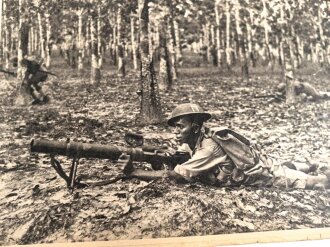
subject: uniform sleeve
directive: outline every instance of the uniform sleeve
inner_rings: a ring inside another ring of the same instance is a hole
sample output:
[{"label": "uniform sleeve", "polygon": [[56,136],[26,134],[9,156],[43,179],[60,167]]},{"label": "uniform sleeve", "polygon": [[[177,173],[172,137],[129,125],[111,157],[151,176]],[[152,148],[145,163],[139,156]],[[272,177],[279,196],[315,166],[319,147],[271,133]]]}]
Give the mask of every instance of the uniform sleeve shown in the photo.
[{"label": "uniform sleeve", "polygon": [[196,150],[194,154],[191,159],[184,163],[175,167],[174,171],[182,176],[187,178],[191,178],[200,175],[217,166],[228,162],[227,156],[224,152],[221,147],[220,147],[210,139],[206,139],[208,140],[203,141],[202,146]]}]

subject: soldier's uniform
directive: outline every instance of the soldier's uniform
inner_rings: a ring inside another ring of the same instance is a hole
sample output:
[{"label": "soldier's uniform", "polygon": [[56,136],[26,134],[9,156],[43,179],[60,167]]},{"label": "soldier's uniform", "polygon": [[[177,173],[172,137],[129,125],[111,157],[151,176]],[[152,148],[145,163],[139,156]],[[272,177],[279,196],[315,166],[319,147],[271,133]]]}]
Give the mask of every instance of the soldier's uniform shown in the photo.
[{"label": "soldier's uniform", "polygon": [[21,63],[23,68],[25,69],[24,78],[23,77],[24,82],[28,85],[29,91],[34,100],[32,103],[34,104],[43,102],[45,103],[49,101],[49,98],[43,93],[42,88],[39,84],[41,82],[45,82],[48,77],[47,73],[46,72],[42,70],[41,66],[38,62],[31,59],[23,59]]},{"label": "soldier's uniform", "polygon": [[[328,186],[328,175],[323,175],[313,176],[298,170],[293,169],[281,164],[269,158],[257,145],[253,144],[243,136],[232,130],[224,128],[211,130],[203,126],[203,123],[211,118],[211,114],[207,113],[199,105],[187,103],[180,105],[174,109],[168,121],[168,125],[178,128],[179,137],[183,140],[181,136],[188,136],[188,133],[198,133],[193,144],[193,150],[190,149],[192,143],[183,143],[180,151],[185,151],[190,153],[191,158],[182,164],[175,167],[173,171],[190,181],[199,180],[205,183],[226,186],[253,185],[254,186],[272,186],[298,188],[313,188],[317,185],[323,185]],[[185,116],[194,116],[194,119],[191,118],[191,124],[186,127],[183,122],[178,121]],[[198,132],[191,126],[201,126]],[[187,138],[185,141],[189,142]]]}]

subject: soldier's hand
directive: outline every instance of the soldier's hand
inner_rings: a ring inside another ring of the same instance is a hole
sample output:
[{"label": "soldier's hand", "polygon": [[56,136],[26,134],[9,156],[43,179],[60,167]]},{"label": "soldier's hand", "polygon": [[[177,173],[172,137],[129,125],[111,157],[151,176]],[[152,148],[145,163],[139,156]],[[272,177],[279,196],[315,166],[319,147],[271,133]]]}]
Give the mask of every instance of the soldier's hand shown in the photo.
[{"label": "soldier's hand", "polygon": [[124,174],[128,175],[132,173],[134,169],[132,161],[130,155],[129,155],[125,153],[121,154],[118,160],[120,167]]}]

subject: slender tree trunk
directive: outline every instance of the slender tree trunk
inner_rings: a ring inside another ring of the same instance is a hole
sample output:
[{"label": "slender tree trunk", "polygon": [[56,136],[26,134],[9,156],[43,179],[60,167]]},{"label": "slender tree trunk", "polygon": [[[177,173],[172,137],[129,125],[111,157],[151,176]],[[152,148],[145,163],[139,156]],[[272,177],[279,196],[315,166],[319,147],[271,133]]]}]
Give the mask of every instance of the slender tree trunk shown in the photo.
[{"label": "slender tree trunk", "polygon": [[140,80],[141,92],[140,90],[141,100],[139,120],[143,123],[159,123],[162,119],[162,112],[159,93],[158,84],[156,78],[152,57],[149,56],[148,23],[149,25],[149,10],[148,6],[149,0],[138,0],[139,12],[140,34],[140,52],[141,56],[140,67]]},{"label": "slender tree trunk", "polygon": [[101,13],[101,8],[99,5],[97,8],[97,15],[98,13],[97,20],[97,34],[98,52],[98,65],[100,69],[102,68],[103,64],[103,57],[102,40],[102,36],[101,34],[102,30]]},{"label": "slender tree trunk", "polygon": [[9,62],[11,54],[10,52],[11,40],[11,26],[8,22],[6,11],[8,3],[9,2],[5,1],[3,3],[3,24],[2,24],[4,28],[3,37],[3,50],[4,66],[6,70],[8,70],[10,65],[10,62]]},{"label": "slender tree trunk", "polygon": [[97,19],[95,16],[94,18],[90,18],[91,30],[91,54],[92,52],[91,61],[91,84],[97,85],[100,84],[101,76],[101,72],[100,70],[98,61],[99,57],[98,51],[97,26]]},{"label": "slender tree trunk", "polygon": [[[284,44],[284,28],[285,28],[283,24],[281,26],[281,28],[279,42],[279,51],[280,65],[282,69],[282,73],[284,77],[285,69],[285,61]],[[284,21],[284,14],[283,7],[281,7],[280,10],[280,19],[281,23],[285,22]]]},{"label": "slender tree trunk", "polygon": [[51,50],[52,48],[50,42],[51,44],[51,30],[52,32],[50,21],[50,14],[48,10],[45,14],[46,32],[46,37],[45,54],[46,58],[45,61],[45,65],[48,69],[51,65]]},{"label": "slender tree trunk", "polygon": [[33,41],[34,37],[33,37],[34,35],[32,27],[31,27],[29,31],[29,37],[28,48],[28,52],[29,54],[33,54],[34,53],[33,46]]},{"label": "slender tree trunk", "polygon": [[180,31],[179,24],[177,20],[174,20],[174,25],[175,41],[175,47],[176,59],[179,66],[182,60],[182,55],[181,42]]},{"label": "slender tree trunk", "polygon": [[45,57],[45,46],[44,31],[43,26],[44,20],[43,22],[41,14],[42,13],[38,12],[38,18],[39,30],[39,34],[40,40],[39,38],[40,44],[40,55],[43,60]]},{"label": "slender tree trunk", "polygon": [[239,51],[238,51],[240,59],[242,76],[242,80],[245,81],[249,81],[249,74],[248,63],[246,53],[244,38],[244,35],[242,30],[240,26],[241,23],[240,18],[240,8],[239,3],[238,1],[235,7],[235,19],[237,35],[237,40]]},{"label": "slender tree trunk", "polygon": [[325,59],[325,57],[328,56],[330,56],[329,54],[327,56],[326,52],[326,47],[324,34],[324,30],[322,25],[323,21],[322,12],[322,10],[319,6],[318,11],[318,28],[320,41],[319,48],[320,46],[319,53],[319,58],[321,58],[319,62],[322,66]]},{"label": "slender tree trunk", "polygon": [[3,3],[3,22],[2,24],[4,28],[3,33],[2,40],[3,52],[4,66],[7,71],[9,68],[9,64],[10,52],[9,54],[10,41],[11,37],[10,36],[10,31],[11,33],[9,22],[8,24],[6,12],[7,3],[5,0]]},{"label": "slender tree trunk", "polygon": [[[28,8],[26,0],[19,0],[19,17],[18,36],[17,34],[18,40],[18,45],[17,56],[18,60],[17,71],[17,77],[20,82],[24,77],[25,71],[23,68],[21,63],[23,59],[28,53],[29,32],[29,28],[27,16],[27,8]],[[27,83],[26,81],[22,81],[17,97],[18,96],[15,101],[15,104],[22,105],[27,105],[31,98],[30,95],[30,88]]]},{"label": "slender tree trunk", "polygon": [[217,63],[216,63],[218,67],[221,67],[221,56],[222,58],[221,49],[222,49],[221,44],[221,35],[220,22],[220,18],[218,6],[219,0],[215,0],[215,12],[216,24],[215,31],[216,49]]},{"label": "slender tree trunk", "polygon": [[138,65],[137,50],[137,46],[135,38],[135,26],[134,24],[135,20],[132,12],[130,17],[131,33],[131,46],[132,50],[133,66],[134,70],[136,70],[138,69]]},{"label": "slender tree trunk", "polygon": [[0,0],[0,60],[3,60],[4,55],[3,38],[3,15],[4,17],[3,4],[4,6],[3,0]]},{"label": "slender tree trunk", "polygon": [[32,45],[34,53],[37,51],[38,51],[38,34],[37,29],[33,26],[31,27],[32,31],[31,33],[33,33],[32,36],[33,34],[32,41]]},{"label": "slender tree trunk", "polygon": [[210,24],[208,21],[207,24],[203,26],[203,32],[204,36],[203,39],[204,47],[206,50],[206,61],[204,62],[210,63],[211,59],[211,49],[210,45],[211,47],[210,36]]},{"label": "slender tree trunk", "polygon": [[[81,8],[77,11],[78,19],[78,40],[77,44],[78,54],[78,72],[81,76],[84,67],[83,60],[84,40],[82,30],[83,32],[83,9]],[[86,31],[88,32],[88,28]]]},{"label": "slender tree trunk", "polygon": [[27,15],[26,16],[27,8],[27,1],[25,0],[19,0],[19,18],[18,39],[18,71],[17,76],[20,81],[23,77],[21,62],[23,59],[28,53],[28,40],[29,29]]},{"label": "slender tree trunk", "polygon": [[229,0],[224,0],[226,1],[225,6],[226,25],[226,61],[227,69],[230,69],[231,67],[232,62],[231,55],[231,51],[230,36],[230,9]]},{"label": "slender tree trunk", "polygon": [[117,43],[117,18],[114,26],[113,24],[112,37],[112,43],[113,59],[113,65],[117,65],[117,57],[118,55],[117,46],[118,48]]},{"label": "slender tree trunk", "polygon": [[122,14],[122,9],[120,8],[118,8],[117,15],[117,37],[118,39],[117,44],[118,58],[117,69],[117,73],[119,77],[124,77],[126,73],[125,69],[124,52],[124,46],[123,41],[124,43],[123,35],[124,29],[123,31]]},{"label": "slender tree trunk", "polygon": [[160,24],[161,26],[159,34],[160,36],[159,41],[160,39],[160,52],[159,73],[159,86],[160,90],[171,90],[172,88],[173,81],[172,80],[172,75],[171,70],[169,53],[167,45],[167,32],[166,28],[167,22],[165,21],[166,24]]},{"label": "slender tree trunk", "polygon": [[254,41],[253,39],[255,31],[252,28],[254,21],[253,14],[251,10],[249,10],[249,21],[246,22],[247,32],[247,39],[248,55],[249,59],[252,64],[253,67],[256,67],[256,59],[254,53]]},{"label": "slender tree trunk", "polygon": [[88,18],[86,28],[86,41],[85,39],[84,45],[85,49],[84,49],[86,57],[88,57],[89,59],[87,59],[87,64],[90,65],[90,58],[91,57],[92,53],[92,47],[91,34],[91,30],[92,22],[91,18]]},{"label": "slender tree trunk", "polygon": [[177,63],[175,49],[175,43],[173,34],[172,30],[172,26],[170,23],[169,28],[170,28],[169,33],[169,42],[168,46],[170,55],[171,63],[171,69],[173,81],[176,81],[177,79]]},{"label": "slender tree trunk", "polygon": [[295,81],[293,77],[293,69],[291,65],[291,64],[286,63],[286,74],[287,76],[285,77],[286,89],[286,104],[292,104],[296,103],[296,98],[295,85]]},{"label": "slender tree trunk", "polygon": [[171,59],[171,67],[172,77],[173,81],[176,81],[178,76],[177,56],[176,52],[176,48],[175,48],[177,44],[176,45],[175,35],[174,20],[173,11],[174,13],[173,7],[174,9],[173,5],[172,0],[166,0],[167,6],[169,13],[169,48]]}]

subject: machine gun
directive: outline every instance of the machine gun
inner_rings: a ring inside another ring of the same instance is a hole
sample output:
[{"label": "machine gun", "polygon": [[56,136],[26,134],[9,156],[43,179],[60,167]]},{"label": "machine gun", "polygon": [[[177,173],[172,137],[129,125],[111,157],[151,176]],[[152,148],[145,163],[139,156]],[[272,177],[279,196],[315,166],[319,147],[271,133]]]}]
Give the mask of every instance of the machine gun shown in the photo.
[{"label": "machine gun", "polygon": [[[178,164],[182,164],[190,158],[189,153],[183,152],[177,152],[171,156],[162,148],[149,146],[131,147],[121,147],[108,145],[81,143],[82,142],[65,141],[61,142],[48,140],[31,140],[31,152],[50,154],[52,166],[59,175],[66,181],[68,188],[73,191],[75,187],[87,186],[77,181],[76,176],[79,158],[88,158],[109,159],[115,161],[119,159],[120,155],[124,153],[130,156],[132,161],[143,162],[150,163],[155,170],[161,169],[162,164],[166,164],[172,169]],[[59,161],[55,159],[55,155],[61,155],[73,158],[69,176],[64,171]],[[125,136],[126,141],[132,139],[132,138]],[[138,140],[139,144],[140,144],[144,141]],[[136,138],[136,136],[130,135]]]}]

